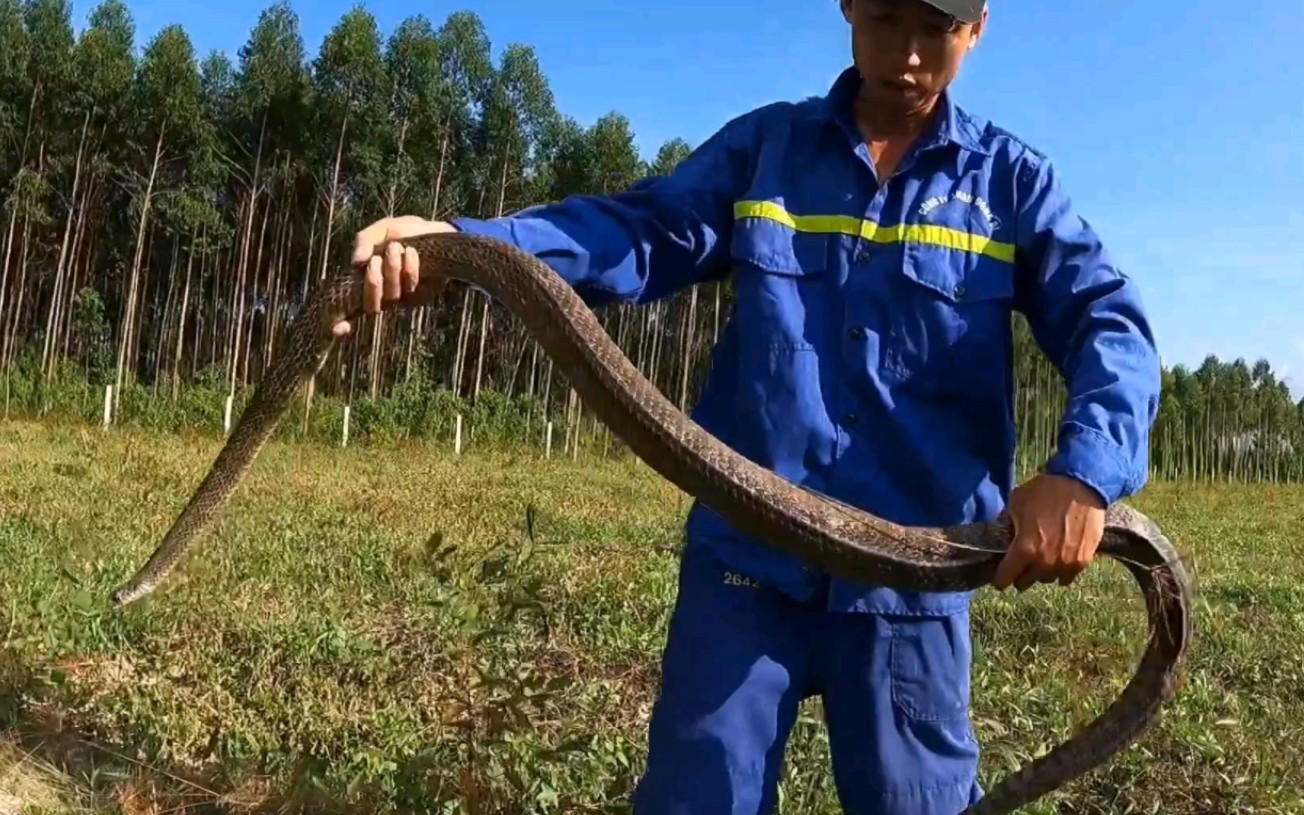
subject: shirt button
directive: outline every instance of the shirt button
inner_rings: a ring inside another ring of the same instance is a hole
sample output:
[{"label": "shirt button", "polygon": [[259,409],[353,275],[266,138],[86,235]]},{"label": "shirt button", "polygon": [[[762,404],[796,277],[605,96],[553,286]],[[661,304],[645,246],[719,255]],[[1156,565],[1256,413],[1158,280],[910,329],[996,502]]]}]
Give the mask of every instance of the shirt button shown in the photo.
[{"label": "shirt button", "polygon": [[961,284],[957,284],[954,289],[954,296],[958,299],[962,299],[965,295],[966,291],[965,287]]},{"label": "shirt button", "polygon": [[864,338],[866,333],[864,328],[860,327],[854,327],[849,332],[851,337],[856,340],[860,340]]},{"label": "shirt button", "polygon": [[844,423],[850,426],[854,426],[858,421],[858,415],[854,412],[850,412],[845,415],[844,419]]}]

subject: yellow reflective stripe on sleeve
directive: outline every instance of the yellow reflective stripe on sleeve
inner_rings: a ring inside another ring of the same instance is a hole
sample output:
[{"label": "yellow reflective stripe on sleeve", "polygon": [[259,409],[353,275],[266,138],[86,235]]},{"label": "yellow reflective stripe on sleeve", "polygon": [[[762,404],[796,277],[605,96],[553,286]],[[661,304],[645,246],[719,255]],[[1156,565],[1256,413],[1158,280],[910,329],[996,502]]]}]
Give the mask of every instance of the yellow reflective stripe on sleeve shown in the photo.
[{"label": "yellow reflective stripe on sleeve", "polygon": [[758,218],[774,221],[800,232],[815,233],[845,234],[878,243],[919,243],[981,254],[1006,262],[1014,262],[1015,245],[996,241],[990,238],[938,225],[908,224],[886,227],[859,218],[835,215],[794,215],[775,203],[763,201],[739,201],[734,204],[735,219]]}]

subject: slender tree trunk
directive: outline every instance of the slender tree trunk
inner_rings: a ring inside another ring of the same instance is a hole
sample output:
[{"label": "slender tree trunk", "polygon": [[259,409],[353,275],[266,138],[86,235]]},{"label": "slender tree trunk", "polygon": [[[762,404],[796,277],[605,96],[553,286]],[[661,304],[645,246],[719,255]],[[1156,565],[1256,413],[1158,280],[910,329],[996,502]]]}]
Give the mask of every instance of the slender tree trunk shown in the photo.
[{"label": "slender tree trunk", "polygon": [[[13,242],[18,221],[19,200],[15,200],[14,205],[11,209],[7,230],[5,245],[6,245],[4,261],[3,265],[0,269],[0,319],[5,313],[10,270],[9,255],[13,247]],[[20,283],[15,289],[15,294],[22,288]]]},{"label": "slender tree trunk", "polygon": [[131,336],[130,326],[134,325],[149,214],[154,186],[164,147],[165,121],[159,125],[158,136],[145,191],[142,200],[136,237],[134,256],[127,289],[127,300],[121,319],[114,392],[113,397],[115,414],[118,407],[123,382]]},{"label": "slender tree trunk", "polygon": [[194,268],[196,243],[195,236],[192,235],[187,258],[185,277],[181,297],[181,302],[175,335],[173,359],[171,375],[171,396],[174,401],[180,397],[181,369],[185,344],[186,320],[188,310],[193,268]]},{"label": "slender tree trunk", "polygon": [[341,165],[349,118],[348,107],[351,102],[351,91],[346,96],[345,112],[339,131],[327,212],[325,231],[322,247],[320,271],[319,279],[324,279],[328,270],[336,206],[339,193]]},{"label": "slender tree trunk", "polygon": [[88,131],[93,110],[93,106],[85,112],[75,160],[74,177],[71,196],[58,258],[56,264],[55,275],[48,313],[42,351],[42,373],[46,376],[53,375],[58,345],[57,338],[59,334],[58,329],[64,290],[67,285],[65,281],[66,269],[69,251],[77,209],[77,204]]},{"label": "slender tree trunk", "polygon": [[[42,89],[39,79],[34,85],[21,149],[15,177],[15,193],[18,191],[28,159],[28,154],[34,130],[35,116]],[[15,194],[14,205],[10,210],[9,222],[7,227],[2,271],[7,276],[11,261],[18,217],[21,202]],[[0,298],[3,298],[3,286],[0,286]],[[0,313],[2,313],[3,301],[0,299]]]},{"label": "slender tree trunk", "polygon": [[[424,340],[426,319],[428,314],[429,307],[421,306],[412,310],[412,318],[411,338],[407,345],[404,369],[404,382],[410,382],[413,375],[418,344]],[[441,139],[440,155],[432,185],[430,209],[430,220],[438,220],[441,204],[441,195],[446,165],[449,138],[452,123],[444,129]]]},{"label": "slender tree trunk", "polygon": [[693,285],[689,294],[689,305],[683,333],[681,356],[681,373],[679,405],[681,411],[685,411],[688,397],[688,387],[694,354],[694,341],[696,337],[696,310],[698,294],[697,287]]},{"label": "slender tree trunk", "polygon": [[[69,266],[72,283],[68,288],[64,309],[65,315],[70,315],[77,295],[90,271],[94,260],[93,253],[83,249],[86,243],[86,226],[91,205],[93,191],[96,187],[94,176],[87,181],[78,203],[72,243],[69,252]],[[65,359],[69,357],[69,350],[72,337],[72,317],[66,316],[62,321],[63,325],[59,356]]]},{"label": "slender tree trunk", "polygon": [[241,312],[238,319],[242,330],[237,334],[240,338],[240,367],[237,381],[243,385],[249,383],[249,358],[251,353],[253,340],[253,326],[251,320],[248,326],[244,326],[244,316],[252,311],[259,294],[259,281],[262,275],[262,255],[266,237],[267,226],[271,211],[271,206],[264,208],[251,269],[252,273],[245,276],[253,278],[252,286],[245,285],[241,296],[237,301],[241,306]]},{"label": "slender tree trunk", "polygon": [[[482,295],[476,298],[482,300],[480,323],[481,327],[472,395],[473,401],[477,400],[482,387],[485,352],[487,343],[490,318],[490,299],[486,296]],[[501,217],[505,211],[506,203],[506,193],[511,152],[509,148],[504,151],[502,167],[499,180],[498,199],[496,209],[496,217]]]},{"label": "slender tree trunk", "polygon": [[167,374],[164,353],[164,341],[171,331],[176,301],[180,298],[180,293],[176,271],[179,260],[181,240],[179,236],[172,239],[172,255],[169,268],[163,314],[157,334],[159,338],[154,344],[154,352],[156,359],[152,390],[156,398],[163,380]]},{"label": "slender tree trunk", "polygon": [[31,247],[31,222],[29,213],[24,211],[19,268],[10,318],[7,320],[8,330],[1,356],[5,367],[11,367],[14,363],[17,354],[18,340],[23,324],[23,309],[26,297],[29,262]]},{"label": "slender tree trunk", "polygon": [[[368,391],[370,398],[378,398],[382,379],[383,365],[384,333],[386,329],[386,315],[382,313],[374,316],[372,320],[371,343],[369,358],[369,374]],[[398,205],[400,182],[398,168],[402,166],[402,159],[404,155],[405,139],[409,126],[409,120],[405,116],[399,124],[396,146],[397,157],[386,197],[386,215],[392,218],[396,213]],[[408,318],[410,326],[413,318],[410,314]]]},{"label": "slender tree trunk", "polygon": [[[284,287],[288,286],[287,265],[293,242],[293,232],[290,206],[281,206],[283,212],[276,256],[272,261],[271,291],[267,325],[264,343],[263,368],[265,369],[272,357],[276,338],[281,327],[283,303],[282,298]],[[287,175],[289,162],[287,154]]]}]

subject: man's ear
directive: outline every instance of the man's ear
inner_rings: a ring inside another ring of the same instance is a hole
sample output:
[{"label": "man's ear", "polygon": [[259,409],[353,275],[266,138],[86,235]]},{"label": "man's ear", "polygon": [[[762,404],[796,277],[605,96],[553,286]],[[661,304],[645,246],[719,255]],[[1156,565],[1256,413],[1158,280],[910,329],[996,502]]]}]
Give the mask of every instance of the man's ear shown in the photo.
[{"label": "man's ear", "polygon": [[971,37],[967,49],[972,50],[977,46],[983,35],[989,19],[989,6],[985,4],[979,21],[972,26],[971,33]]},{"label": "man's ear", "polygon": [[849,24],[852,22],[853,6],[854,0],[840,0],[840,6],[845,21]]}]

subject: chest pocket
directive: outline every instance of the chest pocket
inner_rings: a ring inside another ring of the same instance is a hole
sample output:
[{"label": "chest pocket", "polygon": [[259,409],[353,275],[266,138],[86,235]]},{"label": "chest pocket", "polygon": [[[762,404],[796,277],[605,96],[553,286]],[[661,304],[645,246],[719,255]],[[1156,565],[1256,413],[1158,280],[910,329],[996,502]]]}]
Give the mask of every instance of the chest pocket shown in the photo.
[{"label": "chest pocket", "polygon": [[804,481],[812,449],[826,446],[833,433],[825,403],[835,363],[821,354],[836,323],[829,316],[839,305],[839,278],[835,261],[838,237],[828,233],[799,232],[767,219],[738,221],[731,242],[734,296],[728,333],[726,374],[719,381],[729,383],[728,417],[718,434],[743,454],[793,481]]},{"label": "chest pocket", "polygon": [[830,313],[838,284],[835,261],[839,236],[828,233],[797,231],[774,219],[741,219],[735,226],[731,240],[734,294],[733,313],[744,355],[815,349],[828,329]]},{"label": "chest pocket", "polygon": [[983,253],[922,242],[907,243],[900,268],[889,276],[885,329],[882,334],[882,371],[885,382],[921,396],[939,397],[957,395],[973,398],[1003,382],[1011,350],[1011,317],[1014,292],[1014,267],[1010,261]]}]

